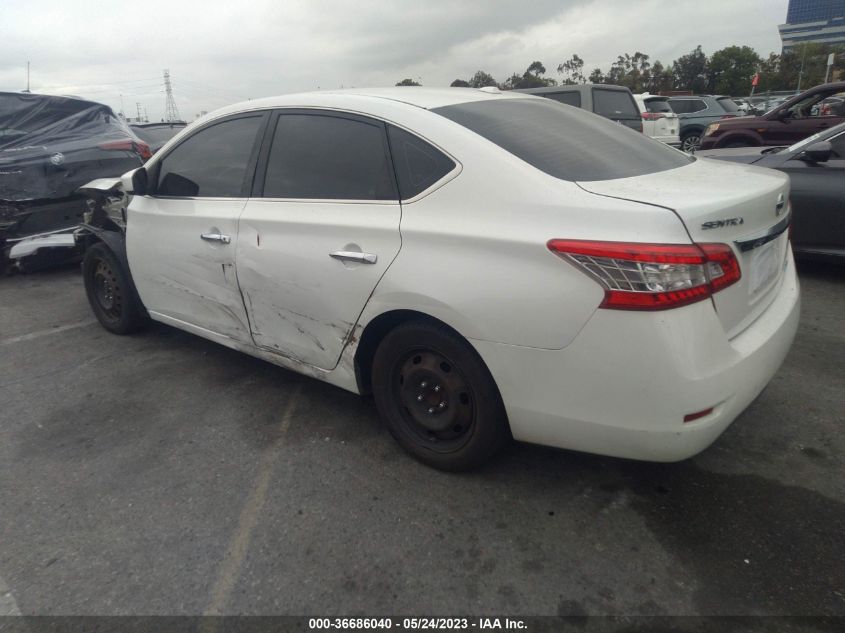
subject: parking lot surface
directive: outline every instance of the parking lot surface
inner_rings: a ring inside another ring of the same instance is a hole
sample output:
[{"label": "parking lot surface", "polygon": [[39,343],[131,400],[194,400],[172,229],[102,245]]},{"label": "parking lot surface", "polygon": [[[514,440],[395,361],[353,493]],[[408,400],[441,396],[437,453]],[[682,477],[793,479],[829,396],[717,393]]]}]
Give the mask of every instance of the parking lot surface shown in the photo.
[{"label": "parking lot surface", "polygon": [[660,466],[518,444],[479,472],[453,476],[424,467],[404,454],[377,418],[373,402],[162,325],[130,337],[112,336],[92,320],[77,267],[0,280],[0,613],[49,614],[563,614],[742,614],[845,615],[845,269],[802,265],[803,316],[796,342],[783,367],[763,393],[709,450],[686,462]]}]

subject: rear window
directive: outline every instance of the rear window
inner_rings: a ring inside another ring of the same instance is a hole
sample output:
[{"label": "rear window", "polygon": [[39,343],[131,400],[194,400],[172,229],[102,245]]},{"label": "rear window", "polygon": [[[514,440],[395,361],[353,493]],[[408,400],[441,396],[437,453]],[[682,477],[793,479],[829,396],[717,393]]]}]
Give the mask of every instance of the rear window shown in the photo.
[{"label": "rear window", "polygon": [[594,88],[592,92],[593,96],[593,107],[595,113],[605,117],[614,118],[630,117],[640,119],[640,114],[632,97],[627,91],[619,90],[611,90],[598,88]]},{"label": "rear window", "polygon": [[498,99],[466,103],[437,108],[431,110],[469,129],[551,176],[570,181],[587,181],[606,180],[636,176],[677,168],[690,163],[693,159],[666,146],[646,138],[642,134],[596,116],[584,110],[562,106],[547,99]]},{"label": "rear window", "polygon": [[732,99],[727,97],[717,99],[720,104],[726,112],[733,113],[739,112],[739,109],[737,105]]},{"label": "rear window", "polygon": [[574,91],[567,91],[569,92],[551,93],[547,93],[539,95],[570,106],[581,107],[581,96],[580,92]]},{"label": "rear window", "polygon": [[672,113],[673,111],[667,99],[651,99],[645,101],[646,111],[654,113]]},{"label": "rear window", "polygon": [[13,147],[18,144],[39,144],[49,142],[69,141],[109,132],[109,127],[121,126],[108,106],[76,99],[23,94],[19,95],[0,95],[0,147]]},{"label": "rear window", "polygon": [[413,197],[424,191],[454,169],[456,165],[451,159],[425,141],[409,133],[389,124],[388,129],[389,140],[393,157],[393,161],[401,198],[405,200]]}]

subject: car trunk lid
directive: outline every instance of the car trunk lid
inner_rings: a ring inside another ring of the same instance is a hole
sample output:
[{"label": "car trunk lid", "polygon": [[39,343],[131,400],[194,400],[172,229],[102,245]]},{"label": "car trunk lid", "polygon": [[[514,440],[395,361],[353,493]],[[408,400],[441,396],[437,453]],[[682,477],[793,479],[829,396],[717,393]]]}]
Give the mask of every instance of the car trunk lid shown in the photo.
[{"label": "car trunk lid", "polygon": [[712,299],[720,320],[727,335],[732,338],[741,332],[763,312],[774,297],[782,276],[788,248],[788,206],[789,182],[786,176],[778,172],[752,167],[699,159],[685,167],[632,178],[578,183],[582,188],[595,194],[635,201],[667,208],[673,211],[683,223],[692,240],[697,243],[724,243],[731,247],[740,265],[742,276],[738,282],[716,293]]}]

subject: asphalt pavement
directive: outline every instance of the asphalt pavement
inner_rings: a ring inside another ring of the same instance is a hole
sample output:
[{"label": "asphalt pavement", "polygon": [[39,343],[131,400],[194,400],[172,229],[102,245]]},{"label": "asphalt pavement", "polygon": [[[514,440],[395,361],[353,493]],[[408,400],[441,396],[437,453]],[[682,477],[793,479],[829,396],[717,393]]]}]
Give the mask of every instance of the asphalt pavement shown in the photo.
[{"label": "asphalt pavement", "polygon": [[456,475],[431,470],[405,455],[379,421],[371,401],[159,324],[129,338],[111,335],[92,320],[77,267],[0,279],[0,613],[113,615],[186,614],[449,614],[598,615],[731,614],[845,615],[845,268],[803,265],[801,271],[803,314],[795,345],[769,387],[708,451],[681,464],[656,465],[518,444],[480,472]]}]

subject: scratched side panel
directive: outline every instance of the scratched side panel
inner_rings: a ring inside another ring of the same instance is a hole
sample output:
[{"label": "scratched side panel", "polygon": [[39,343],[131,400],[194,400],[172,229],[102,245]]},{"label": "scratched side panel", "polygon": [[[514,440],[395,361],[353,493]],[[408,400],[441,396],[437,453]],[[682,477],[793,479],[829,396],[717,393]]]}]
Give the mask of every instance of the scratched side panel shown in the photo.
[{"label": "scratched side panel", "polygon": [[[237,231],[237,218],[245,203],[245,199],[167,199],[135,196],[128,209],[127,248],[132,274],[141,299],[148,310],[186,322],[239,341],[250,342],[249,327],[234,268]],[[200,235],[211,232],[231,236],[231,244],[201,240]]]}]

